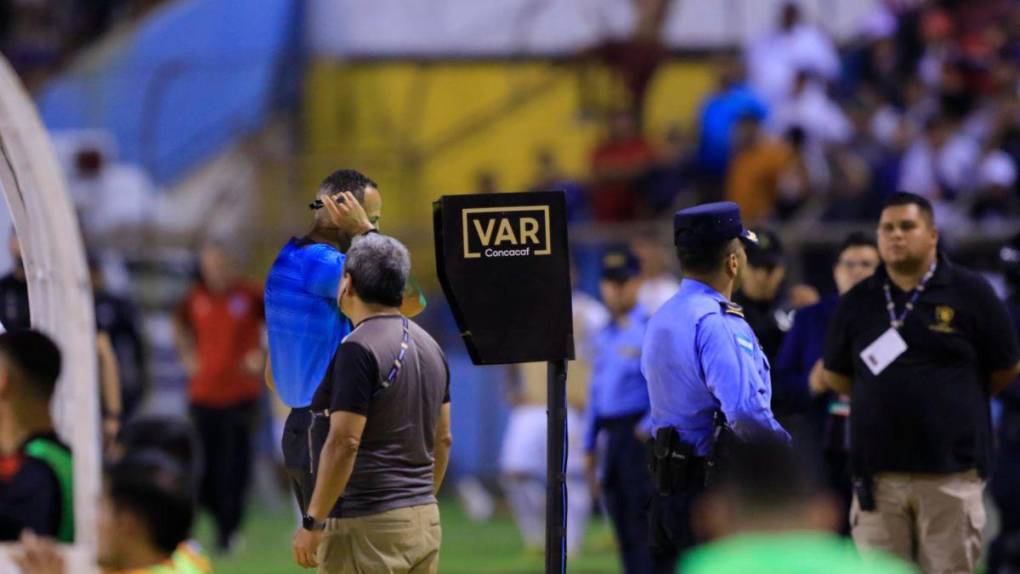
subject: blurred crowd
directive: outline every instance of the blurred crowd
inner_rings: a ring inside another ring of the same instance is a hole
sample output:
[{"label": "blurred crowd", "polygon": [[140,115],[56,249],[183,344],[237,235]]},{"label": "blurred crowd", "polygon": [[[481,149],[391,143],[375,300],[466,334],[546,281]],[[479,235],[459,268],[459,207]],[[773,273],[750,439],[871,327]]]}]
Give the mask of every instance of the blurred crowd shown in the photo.
[{"label": "blurred crowd", "polygon": [[887,1],[877,2],[852,41],[838,48],[823,26],[809,21],[795,2],[783,6],[772,31],[743,45],[741,54],[717,59],[715,87],[702,103],[695,125],[689,132],[677,124],[662,134],[643,133],[638,110],[619,110],[606,115],[604,139],[591,151],[586,181],[557,180],[549,152],[539,152],[537,186],[558,183],[567,190],[573,220],[626,221],[668,212],[675,205],[725,198],[738,202],[746,219],[758,224],[808,217],[829,221],[865,221],[874,219],[883,200],[896,191],[911,191],[934,202],[939,220],[945,227],[970,220],[988,224],[1017,214],[1017,165],[1020,155],[1020,6],[1011,1]]},{"label": "blurred crowd", "polygon": [[159,4],[162,0],[7,0],[0,3],[0,50],[30,90],[37,87],[68,62],[70,57],[81,48],[98,39],[118,23],[137,17]]}]

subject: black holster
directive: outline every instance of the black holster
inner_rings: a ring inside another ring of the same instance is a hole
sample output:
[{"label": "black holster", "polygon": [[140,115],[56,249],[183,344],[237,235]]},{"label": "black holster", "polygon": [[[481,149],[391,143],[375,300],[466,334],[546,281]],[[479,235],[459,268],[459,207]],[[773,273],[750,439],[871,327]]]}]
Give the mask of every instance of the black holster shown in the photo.
[{"label": "black holster", "polygon": [[664,427],[657,430],[650,451],[650,467],[656,490],[660,496],[668,496],[678,491],[685,490],[695,482],[702,473],[698,472],[700,459],[696,459],[693,445],[680,441],[676,428]]}]

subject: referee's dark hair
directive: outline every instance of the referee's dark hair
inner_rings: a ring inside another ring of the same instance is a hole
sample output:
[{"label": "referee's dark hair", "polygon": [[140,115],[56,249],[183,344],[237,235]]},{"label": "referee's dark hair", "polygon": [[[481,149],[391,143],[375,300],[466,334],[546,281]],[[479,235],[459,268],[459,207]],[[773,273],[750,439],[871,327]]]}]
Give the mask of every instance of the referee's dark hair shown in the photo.
[{"label": "referee's dark hair", "polygon": [[5,363],[13,367],[16,376],[22,382],[27,383],[26,388],[36,392],[41,399],[49,401],[55,390],[57,380],[61,372],[62,360],[60,350],[50,337],[33,329],[23,329],[0,334],[0,355]]},{"label": "referee's dark hair", "polygon": [[195,514],[195,504],[193,484],[189,473],[168,454],[154,450],[131,451],[106,469],[106,493],[115,508],[135,515],[145,527],[153,545],[166,554],[172,554],[179,544],[189,538]]},{"label": "referee's dark hair", "polygon": [[677,246],[676,251],[682,272],[686,274],[704,275],[713,273],[719,269],[727,255],[734,250],[734,242],[740,239],[728,239],[726,240],[700,244],[695,246]]},{"label": "referee's dark hair", "polygon": [[352,169],[341,169],[334,172],[325,178],[320,185],[319,191],[318,195],[328,195],[332,196],[342,192],[350,192],[360,202],[364,202],[364,195],[366,188],[371,187],[379,188],[377,183],[360,172]]},{"label": "referee's dark hair", "polygon": [[913,193],[905,192],[897,192],[888,198],[883,205],[882,211],[892,207],[914,205],[918,207],[922,213],[926,221],[931,227],[935,227],[935,219],[932,205],[928,199],[922,196]]}]

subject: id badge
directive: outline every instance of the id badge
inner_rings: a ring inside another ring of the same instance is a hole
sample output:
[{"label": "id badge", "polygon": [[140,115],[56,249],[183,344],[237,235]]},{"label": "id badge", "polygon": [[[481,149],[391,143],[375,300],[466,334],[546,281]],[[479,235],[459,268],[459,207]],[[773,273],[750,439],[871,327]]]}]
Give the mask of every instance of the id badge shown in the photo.
[{"label": "id badge", "polygon": [[896,329],[891,327],[861,352],[860,356],[874,376],[878,375],[907,350],[907,344]]}]

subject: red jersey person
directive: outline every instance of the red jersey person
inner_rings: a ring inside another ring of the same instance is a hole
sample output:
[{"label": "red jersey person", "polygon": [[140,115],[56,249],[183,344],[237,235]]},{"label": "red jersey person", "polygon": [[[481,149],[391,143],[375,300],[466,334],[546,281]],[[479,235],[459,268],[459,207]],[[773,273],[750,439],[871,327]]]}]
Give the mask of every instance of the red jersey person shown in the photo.
[{"label": "red jersey person", "polygon": [[262,289],[241,279],[230,256],[222,245],[208,244],[200,251],[201,277],[180,305],[175,316],[175,333],[182,360],[189,375],[188,394],[192,418],[199,435],[204,457],[203,471],[199,486],[199,502],[214,518],[217,529],[216,549],[222,552],[229,551],[241,522],[252,468],[252,438],[261,386],[260,376],[264,366],[264,355],[261,344],[264,316]]}]

